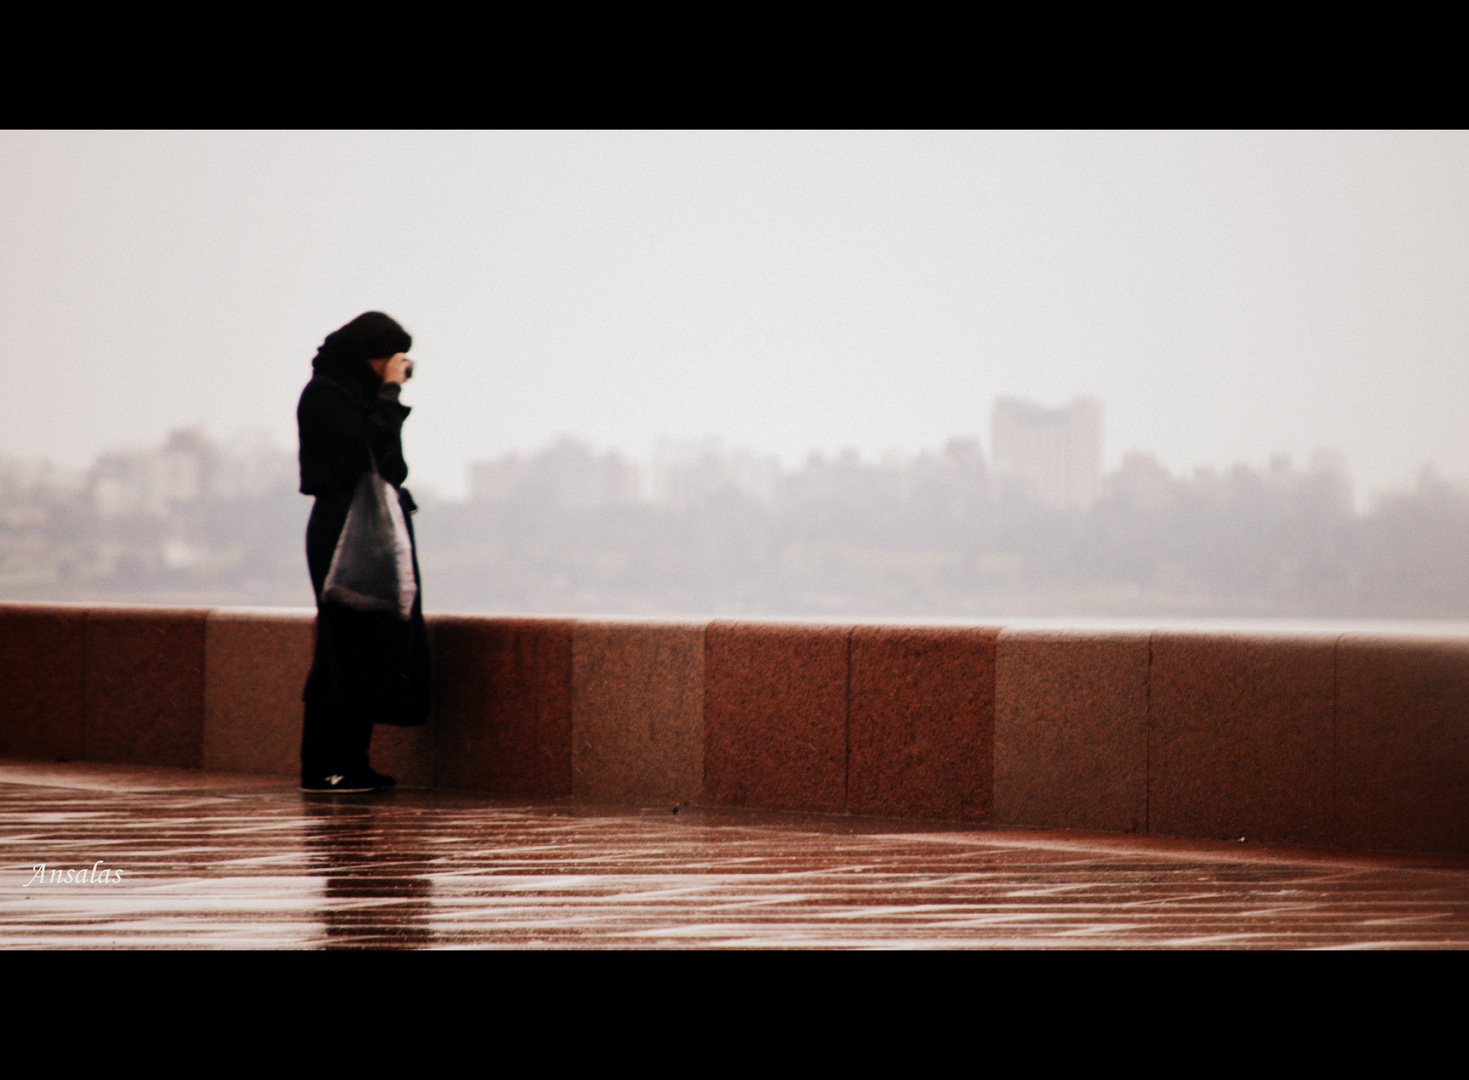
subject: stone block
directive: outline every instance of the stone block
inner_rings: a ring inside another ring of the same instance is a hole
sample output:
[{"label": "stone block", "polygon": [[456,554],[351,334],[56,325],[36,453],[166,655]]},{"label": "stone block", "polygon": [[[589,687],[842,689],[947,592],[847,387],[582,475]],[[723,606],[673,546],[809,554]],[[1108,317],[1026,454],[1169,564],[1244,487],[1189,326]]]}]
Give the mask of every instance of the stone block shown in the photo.
[{"label": "stone block", "polygon": [[437,616],[429,621],[434,648],[435,705],[432,726],[434,787],[540,797],[570,796],[572,789],[572,640],[574,623],[569,620]]},{"label": "stone block", "polygon": [[850,627],[716,622],[706,627],[704,673],[705,799],[714,804],[819,812],[842,812],[846,806],[847,702]]},{"label": "stone block", "polygon": [[993,804],[996,629],[958,628],[856,627],[851,634],[849,723],[850,739],[847,810],[857,814],[976,821],[990,820]]},{"label": "stone block", "polygon": [[433,786],[433,729],[431,724],[414,727],[400,727],[383,724],[375,725],[371,745],[370,757],[372,768],[395,778],[399,787],[427,788]]},{"label": "stone block", "polygon": [[1084,633],[1004,630],[997,644],[995,719],[995,822],[1030,826],[1130,832],[1146,832],[1149,634],[1143,633]]},{"label": "stone block", "polygon": [[205,710],[203,755],[204,769],[293,776],[299,774],[303,708],[301,694],[313,658],[315,613],[309,610],[268,612],[220,609],[208,614],[205,635]]},{"label": "stone block", "polygon": [[675,804],[701,800],[703,791],[704,624],[577,622],[573,644],[573,794],[579,799],[610,801],[659,801]]},{"label": "stone block", "polygon": [[0,756],[78,759],[85,757],[85,609],[80,606],[0,604]]},{"label": "stone block", "polygon": [[1469,855],[1469,640],[1377,639],[1347,635],[1340,640],[1337,657],[1336,824],[1333,843],[1342,847]]},{"label": "stone block", "polygon": [[128,764],[142,764],[200,768],[203,762],[206,608],[89,608],[86,623],[86,755],[89,760]]},{"label": "stone block", "polygon": [[1334,637],[1159,633],[1151,639],[1149,770],[1149,832],[1167,835],[1324,845],[1331,843],[1333,734]]}]

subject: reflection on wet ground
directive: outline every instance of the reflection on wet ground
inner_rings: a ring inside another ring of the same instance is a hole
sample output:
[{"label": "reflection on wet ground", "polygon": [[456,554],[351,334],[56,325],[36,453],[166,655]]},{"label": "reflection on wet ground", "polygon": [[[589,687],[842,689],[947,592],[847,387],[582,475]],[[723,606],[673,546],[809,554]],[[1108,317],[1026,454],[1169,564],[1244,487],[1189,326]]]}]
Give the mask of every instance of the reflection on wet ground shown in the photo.
[{"label": "reflection on wet ground", "polygon": [[[11,948],[723,948],[1088,948],[1463,947],[1469,943],[1469,862],[1377,857],[1086,834],[925,826],[904,822],[754,813],[570,806],[424,791],[352,798],[304,797],[279,779],[97,766],[28,766],[0,764],[0,946]],[[121,883],[29,883],[37,867],[90,871],[123,871]]]}]

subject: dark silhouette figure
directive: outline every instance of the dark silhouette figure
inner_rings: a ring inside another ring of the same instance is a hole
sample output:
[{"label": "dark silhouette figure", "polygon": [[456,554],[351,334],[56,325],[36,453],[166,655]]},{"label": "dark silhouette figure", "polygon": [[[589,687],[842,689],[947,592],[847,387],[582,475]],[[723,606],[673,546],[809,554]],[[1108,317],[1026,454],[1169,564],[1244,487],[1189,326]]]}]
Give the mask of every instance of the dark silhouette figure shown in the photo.
[{"label": "dark silhouette figure", "polygon": [[[407,622],[389,612],[364,612],[322,601],[322,591],[358,480],[375,460],[380,475],[396,489],[412,539],[411,513],[417,509],[408,490],[401,486],[408,473],[401,446],[401,427],[410,411],[397,397],[412,368],[405,355],[412,339],[396,321],[381,312],[367,312],[326,337],[313,362],[314,375],[302,393],[297,412],[300,442],[300,491],[315,498],[306,533],[307,560],[318,609],[315,657],[303,694],[305,713],[302,744],[302,787],[307,790],[358,792],[392,787],[393,779],[371,770],[368,755],[373,723],[413,726],[426,722],[430,696],[430,657],[422,610],[422,588]],[[413,567],[419,576],[415,540]]]}]

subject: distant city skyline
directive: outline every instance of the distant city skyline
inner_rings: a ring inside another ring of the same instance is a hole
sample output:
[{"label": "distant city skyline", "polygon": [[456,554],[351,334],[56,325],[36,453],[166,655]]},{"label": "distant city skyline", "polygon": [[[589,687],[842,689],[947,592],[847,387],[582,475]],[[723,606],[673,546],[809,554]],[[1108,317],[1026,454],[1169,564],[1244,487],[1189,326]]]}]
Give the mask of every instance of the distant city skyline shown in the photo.
[{"label": "distant city skyline", "polygon": [[0,454],[84,468],[107,447],[151,445],[165,430],[202,423],[217,437],[259,427],[286,446],[313,351],[325,334],[367,308],[387,309],[415,334],[418,373],[404,396],[416,408],[406,430],[414,477],[450,496],[467,493],[466,463],[544,447],[565,434],[648,461],[658,442],[715,437],[796,468],[810,451],[914,454],[955,437],[987,440],[988,408],[1002,394],[1057,407],[1082,394],[1107,402],[1101,469],[1114,471],[1131,451],[1151,451],[1173,473],[1338,450],[1364,492],[1410,485],[1426,461],[1447,477],[1469,478],[1469,195],[1469,132],[0,132],[0,306],[11,356]]},{"label": "distant city skyline", "polygon": [[[463,462],[464,482],[447,491],[411,471],[408,486],[418,485],[426,497],[452,501],[506,501],[522,484],[558,491],[569,508],[624,504],[692,505],[720,486],[729,485],[762,502],[772,497],[780,478],[817,461],[901,469],[956,444],[972,444],[982,466],[998,485],[1011,485],[1045,505],[1084,510],[1103,494],[1102,480],[1148,461],[1148,468],[1175,480],[1242,467],[1278,471],[1302,463],[1312,469],[1327,461],[1335,472],[1351,478],[1345,455],[1333,448],[1319,448],[1302,458],[1274,452],[1252,460],[1195,464],[1191,469],[1169,469],[1152,449],[1136,448],[1109,464],[1102,457],[1105,405],[1099,398],[1079,396],[1056,406],[1004,394],[992,401],[984,437],[958,432],[936,444],[908,451],[863,454],[858,448],[812,449],[792,460],[711,434],[696,438],[659,438],[641,454],[621,447],[600,446],[574,433],[563,433],[540,444]],[[205,424],[174,426],[152,443],[103,447],[89,464],[59,467],[52,459],[0,455],[0,460],[13,484],[21,477],[71,490],[90,490],[103,517],[150,508],[157,514],[172,501],[192,501],[209,492],[229,498],[238,490],[256,494],[280,483],[294,484],[295,439],[282,443],[264,428],[236,431],[222,438]],[[1425,470],[1377,493],[1354,490],[1356,509],[1365,509],[1367,498],[1412,489]],[[1427,472],[1450,484],[1430,463]],[[412,468],[411,439],[406,442]]]},{"label": "distant city skyline", "polygon": [[[712,439],[669,441],[646,464],[564,437],[525,455],[506,455],[475,465],[470,500],[433,499],[420,485],[417,528],[429,610],[580,614],[1005,616],[1469,618],[1469,489],[1422,474],[1412,489],[1354,511],[1351,482],[1340,455],[1316,454],[1302,468],[1280,454],[1262,468],[1199,469],[1186,476],[1169,473],[1151,453],[1129,453],[1119,468],[1096,477],[1097,403],[1083,400],[1060,410],[1004,401],[995,419],[1017,421],[1018,440],[992,469],[978,439],[956,438],[920,454],[866,462],[854,453],[814,455],[795,468]],[[267,438],[215,439],[183,428],[147,449],[104,453],[83,474],[0,458],[0,599],[307,605],[312,602],[300,551],[310,501],[297,492],[295,454]]]}]

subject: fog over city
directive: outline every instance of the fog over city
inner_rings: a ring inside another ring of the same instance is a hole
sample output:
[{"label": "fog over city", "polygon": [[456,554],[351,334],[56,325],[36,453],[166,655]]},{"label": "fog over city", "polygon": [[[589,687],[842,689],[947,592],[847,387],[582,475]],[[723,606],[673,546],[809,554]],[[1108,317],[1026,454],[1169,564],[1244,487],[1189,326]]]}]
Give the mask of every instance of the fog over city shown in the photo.
[{"label": "fog over city", "polygon": [[8,422],[0,432],[0,598],[309,605],[301,537],[311,500],[296,493],[294,407],[322,336],[365,309],[387,310],[415,335],[405,434],[429,611],[941,617],[1076,616],[1469,619],[1469,199],[1469,137],[1461,133],[367,133],[6,133],[0,134],[0,305],[10,337]]},{"label": "fog over city", "polygon": [[[1302,463],[1280,454],[1263,468],[1241,466],[1173,475],[1151,454],[1134,453],[1105,475],[1097,470],[1101,403],[1086,398],[1056,409],[1004,398],[994,408],[993,456],[975,439],[955,438],[929,451],[866,462],[855,452],[811,456],[797,468],[717,439],[663,440],[647,463],[566,436],[536,450],[473,463],[467,499],[426,498],[416,519],[428,598],[434,610],[637,615],[711,614],[900,617],[1128,616],[1449,619],[1469,617],[1469,493],[1425,469],[1412,488],[1379,498],[1359,513],[1340,454],[1323,450]],[[85,472],[0,462],[0,598],[290,605],[312,603],[299,561],[308,500],[296,493],[295,457],[263,436],[214,441],[198,430],[178,430],[155,449],[104,454]]]}]

